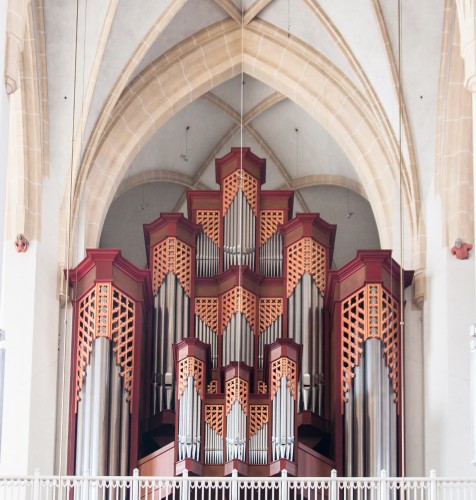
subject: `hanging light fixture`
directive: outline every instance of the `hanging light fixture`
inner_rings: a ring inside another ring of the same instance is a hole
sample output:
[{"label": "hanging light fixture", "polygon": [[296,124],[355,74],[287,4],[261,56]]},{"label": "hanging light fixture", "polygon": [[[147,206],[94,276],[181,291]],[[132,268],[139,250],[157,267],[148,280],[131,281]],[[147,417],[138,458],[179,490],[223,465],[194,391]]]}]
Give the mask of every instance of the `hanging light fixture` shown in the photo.
[{"label": "hanging light fixture", "polygon": [[190,128],[190,125],[187,125],[185,131],[185,153],[183,153],[179,156],[186,162],[189,160],[188,151],[188,136]]}]

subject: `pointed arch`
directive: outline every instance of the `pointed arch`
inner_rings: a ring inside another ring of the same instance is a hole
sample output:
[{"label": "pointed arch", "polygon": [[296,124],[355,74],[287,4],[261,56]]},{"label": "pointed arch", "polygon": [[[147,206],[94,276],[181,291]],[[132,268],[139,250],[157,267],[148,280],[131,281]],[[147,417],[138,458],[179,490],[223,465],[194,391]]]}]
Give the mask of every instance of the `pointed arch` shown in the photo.
[{"label": "pointed arch", "polygon": [[[116,190],[133,158],[158,128],[185,106],[208,91],[243,71],[273,88],[307,111],[331,134],[349,158],[358,173],[374,211],[382,245],[391,248],[393,241],[393,201],[395,193],[395,184],[400,174],[400,166],[395,137],[391,137],[375,115],[369,102],[348,78],[323,56],[302,42],[287,37],[286,33],[261,20],[255,20],[243,29],[229,19],[210,27],[170,50],[141,73],[125,90],[117,104],[103,135],[94,152],[89,152],[90,162],[83,165],[84,188],[75,194],[75,207],[84,203],[86,226],[85,242],[88,247],[97,245],[105,215]],[[420,220],[419,206],[412,193],[419,193],[418,182],[403,165],[406,222],[415,242]],[[413,255],[420,253],[413,248]]]}]

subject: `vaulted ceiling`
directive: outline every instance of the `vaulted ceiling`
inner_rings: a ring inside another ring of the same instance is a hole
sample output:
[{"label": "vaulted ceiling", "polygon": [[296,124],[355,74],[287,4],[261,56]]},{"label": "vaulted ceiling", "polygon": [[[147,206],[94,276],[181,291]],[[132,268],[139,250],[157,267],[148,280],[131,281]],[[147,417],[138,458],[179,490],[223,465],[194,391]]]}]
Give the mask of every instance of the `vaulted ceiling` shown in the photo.
[{"label": "vaulted ceiling", "polygon": [[[373,118],[374,141],[381,141],[387,149],[396,148],[401,137],[403,158],[412,177],[407,188],[414,198],[423,198],[431,183],[433,171],[426,166],[434,164],[438,86],[443,28],[444,2],[401,0],[401,13],[397,0],[115,0],[80,0],[78,12],[73,2],[45,1],[51,157],[52,168],[60,168],[61,158],[67,157],[67,136],[71,120],[71,101],[75,99],[76,123],[81,153],[77,152],[75,167],[79,183],[85,185],[98,158],[97,149],[121,115],[117,110],[128,109],[127,93],[132,96],[151,72],[160,72],[175,53],[186,52],[194,43],[206,50],[204,40],[212,30],[222,30],[225,36],[241,28],[242,61],[216,84],[212,73],[203,91],[193,91],[189,104],[174,105],[166,119],[138,141],[138,145],[111,178],[112,199],[136,193],[128,203],[144,207],[140,199],[154,194],[144,188],[133,190],[144,183],[171,182],[175,184],[173,201],[168,195],[154,204],[154,210],[184,210],[183,190],[188,187],[214,189],[214,158],[225,155],[232,146],[247,145],[268,163],[267,189],[297,188],[297,210],[326,210],[315,202],[314,186],[333,185],[346,189],[336,190],[334,202],[343,205],[343,216],[349,211],[349,193],[369,199],[379,226],[377,208],[369,195],[369,182],[355,158],[350,156],[345,137],[337,135],[331,119],[301,105],[299,98],[260,77],[247,46],[249,33],[280,33],[276,43],[283,51],[282,62],[286,64],[285,51],[301,51],[327,69],[329,84],[315,81],[314,94],[324,101],[333,99],[334,81],[346,88],[349,103],[357,96]],[[346,123],[349,136],[357,135],[360,123]],[[146,114],[154,114],[144,94],[134,98],[142,99]],[[265,65],[268,49],[264,44],[260,58]],[[76,74],[75,94],[71,86],[71,74]],[[399,96],[399,78],[402,85],[402,100]],[[378,245],[378,237],[370,242],[369,246]],[[197,74],[209,68],[196,67]],[[365,218],[371,217],[370,208]]]}]

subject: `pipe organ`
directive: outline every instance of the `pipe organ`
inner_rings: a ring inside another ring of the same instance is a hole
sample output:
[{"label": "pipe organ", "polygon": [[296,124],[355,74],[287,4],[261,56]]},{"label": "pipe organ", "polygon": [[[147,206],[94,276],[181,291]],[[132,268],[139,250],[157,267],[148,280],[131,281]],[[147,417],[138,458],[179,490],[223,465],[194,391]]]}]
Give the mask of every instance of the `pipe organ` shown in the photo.
[{"label": "pipe organ", "polygon": [[[229,154],[216,161],[217,191],[187,191],[188,218],[180,214],[164,214],[144,228],[148,267],[140,272],[113,250],[90,250],[85,261],[70,273],[74,310],[73,365],[69,460],[70,473],[123,474],[138,465],[146,474],[182,473],[185,469],[196,475],[228,475],[235,468],[243,475],[274,475],[285,469],[292,475],[328,475],[333,467],[349,475],[375,474],[383,467],[396,474],[400,469],[399,441],[401,430],[401,346],[399,288],[399,268],[387,251],[359,252],[357,259],[338,271],[330,271],[336,227],[322,220],[318,214],[293,214],[293,191],[262,191],[267,165],[247,148],[233,148]],[[105,260],[110,274],[104,273]]]}]

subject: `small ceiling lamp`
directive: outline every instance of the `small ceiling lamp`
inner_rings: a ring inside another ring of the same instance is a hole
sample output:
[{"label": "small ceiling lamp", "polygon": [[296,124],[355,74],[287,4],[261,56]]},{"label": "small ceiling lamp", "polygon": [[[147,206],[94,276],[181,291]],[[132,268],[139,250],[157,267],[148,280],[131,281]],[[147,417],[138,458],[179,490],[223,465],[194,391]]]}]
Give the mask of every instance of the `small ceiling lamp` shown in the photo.
[{"label": "small ceiling lamp", "polygon": [[187,162],[189,160],[188,151],[188,136],[190,128],[190,124],[186,126],[185,135],[185,153],[182,153],[180,156],[183,160]]}]

